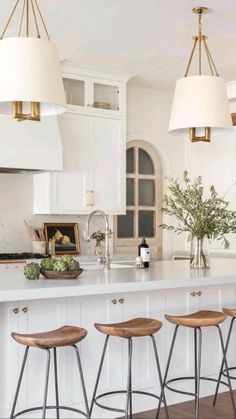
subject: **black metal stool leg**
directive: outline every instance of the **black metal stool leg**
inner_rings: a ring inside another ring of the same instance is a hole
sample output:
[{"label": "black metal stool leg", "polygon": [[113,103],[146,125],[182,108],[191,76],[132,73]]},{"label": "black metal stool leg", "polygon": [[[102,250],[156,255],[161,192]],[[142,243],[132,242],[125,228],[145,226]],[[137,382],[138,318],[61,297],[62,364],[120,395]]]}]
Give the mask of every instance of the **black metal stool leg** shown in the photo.
[{"label": "black metal stool leg", "polygon": [[73,347],[75,351],[78,365],[79,369],[80,378],[82,387],[84,401],[87,415],[87,418],[89,418],[89,408],[87,396],[83,373],[81,361],[78,347],[75,345],[73,345]]},{"label": "black metal stool leg", "polygon": [[42,419],[45,419],[46,415],[47,396],[48,390],[49,373],[50,369],[50,349],[45,349],[47,352],[47,360],[46,369],[45,386],[44,393],[43,406],[42,415]]},{"label": "black metal stool leg", "polygon": [[[163,385],[165,388],[165,385],[167,378],[169,370],[171,360],[173,351],[176,338],[177,333],[179,326],[177,326],[179,325],[175,326],[175,330],[174,331],[172,340],[169,354],[166,368],[165,373],[163,380]],[[156,417],[156,419],[160,416],[159,415],[161,404],[161,400],[160,398],[158,405]]]},{"label": "black metal stool leg", "polygon": [[125,419],[128,419],[129,417],[132,419],[132,396],[131,392],[132,390],[131,386],[132,376],[132,339],[130,338],[128,338],[128,366],[127,385],[126,400]]},{"label": "black metal stool leg", "polygon": [[57,355],[56,348],[53,348],[54,356],[54,369],[55,383],[55,387],[56,405],[56,415],[57,419],[61,418],[60,417],[59,412],[59,397],[58,384],[58,380],[57,363]]},{"label": "black metal stool leg", "polygon": [[89,416],[91,417],[92,412],[96,396],[98,386],[100,378],[103,365],[104,360],[107,347],[108,341],[110,336],[108,335],[107,334],[104,345],[101,359],[100,363],[96,380],[95,385],[94,391],[93,394],[90,408],[90,412]]},{"label": "black metal stool leg", "polygon": [[195,377],[196,387],[196,400],[195,415],[195,419],[198,419],[199,417],[199,407],[200,389],[200,383],[201,365],[201,359],[202,341],[202,333],[201,328],[197,328],[196,331],[198,331],[199,336],[198,337],[196,340],[197,346],[197,376]]},{"label": "black metal stool leg", "polygon": [[228,365],[226,355],[226,349],[224,346],[223,338],[222,336],[222,332],[219,326],[217,324],[216,328],[217,327],[219,334],[222,349],[223,357],[223,362],[225,366],[226,370],[227,378],[230,394],[232,405],[234,417],[236,419],[236,410],[234,398],[231,382],[229,374]]},{"label": "black metal stool leg", "polygon": [[165,394],[164,387],[162,379],[160,364],[157,350],[156,343],[155,339],[153,335],[149,336],[151,337],[153,345],[154,352],[157,368],[159,380],[161,390],[160,397],[161,401],[163,398],[164,407],[166,415],[166,418],[169,419],[169,415],[167,406]]},{"label": "black metal stool leg", "polygon": [[14,417],[15,410],[19,393],[22,380],[25,367],[28,354],[29,348],[30,347],[26,347],[23,359],[20,373],[18,381],[15,395],[11,412],[10,417],[10,419],[13,419]]},{"label": "black metal stool leg", "polygon": [[[222,358],[222,361],[217,384],[213,401],[213,407],[216,403],[217,397],[220,383],[224,367],[224,358]],[[235,318],[232,318],[231,320],[228,334],[225,347],[225,356],[226,356],[228,349],[229,344],[232,331],[233,327],[233,325]]]}]

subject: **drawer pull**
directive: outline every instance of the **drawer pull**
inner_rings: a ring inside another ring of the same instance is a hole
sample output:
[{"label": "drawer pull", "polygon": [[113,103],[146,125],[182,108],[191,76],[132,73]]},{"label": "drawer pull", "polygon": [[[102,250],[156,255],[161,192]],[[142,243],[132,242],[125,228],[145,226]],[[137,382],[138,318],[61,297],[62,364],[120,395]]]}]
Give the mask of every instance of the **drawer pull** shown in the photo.
[{"label": "drawer pull", "polygon": [[113,305],[117,304],[117,300],[115,299],[114,298],[111,302],[113,303],[111,304],[115,304]]},{"label": "drawer pull", "polygon": [[123,304],[124,303],[124,299],[122,298],[120,298],[119,301],[120,304]]},{"label": "drawer pull", "polygon": [[199,291],[195,294],[200,297],[202,294],[202,293],[203,292]]},{"label": "drawer pull", "polygon": [[12,310],[14,314],[18,314],[19,313],[19,309],[17,308],[15,308]]},{"label": "drawer pull", "polygon": [[23,307],[22,310],[23,313],[27,313],[28,311],[28,307]]},{"label": "drawer pull", "polygon": [[196,292],[191,292],[191,296],[194,297],[196,296]]}]

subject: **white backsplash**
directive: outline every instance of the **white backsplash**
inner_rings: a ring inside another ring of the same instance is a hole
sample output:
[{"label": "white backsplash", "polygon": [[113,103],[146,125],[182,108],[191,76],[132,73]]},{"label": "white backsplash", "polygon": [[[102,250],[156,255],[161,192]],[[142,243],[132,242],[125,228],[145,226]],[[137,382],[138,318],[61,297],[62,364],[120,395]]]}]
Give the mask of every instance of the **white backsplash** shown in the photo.
[{"label": "white backsplash", "polygon": [[[93,239],[90,243],[86,243],[83,239],[83,232],[86,220],[86,216],[56,216],[32,215],[33,189],[32,175],[12,174],[0,174],[0,253],[5,252],[13,252],[32,251],[32,244],[30,239],[27,234],[24,223],[24,219],[35,227],[39,227],[45,222],[75,222],[79,224],[80,241],[81,255],[89,254],[88,255],[94,254],[95,241]],[[91,220],[90,232],[98,230],[104,231],[104,222],[101,217],[97,216]],[[112,248],[112,239],[111,241],[111,250]]]}]

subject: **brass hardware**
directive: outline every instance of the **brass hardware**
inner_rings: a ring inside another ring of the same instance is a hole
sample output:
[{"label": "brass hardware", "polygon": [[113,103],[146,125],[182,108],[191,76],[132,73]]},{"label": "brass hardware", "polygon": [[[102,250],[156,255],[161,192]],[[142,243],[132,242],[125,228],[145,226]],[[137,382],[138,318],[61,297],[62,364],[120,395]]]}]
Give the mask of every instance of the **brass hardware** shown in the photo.
[{"label": "brass hardware", "polygon": [[111,302],[113,303],[111,304],[115,304],[113,305],[117,304],[117,300],[115,299],[114,298]]},{"label": "brass hardware", "polygon": [[14,314],[18,314],[19,313],[19,309],[17,308],[15,308],[12,310]]},{"label": "brass hardware", "polygon": [[193,291],[195,292],[191,292],[191,296],[194,297],[199,296],[199,298],[202,294],[202,292],[200,291]]},{"label": "brass hardware", "polygon": [[122,298],[120,298],[119,301],[120,304],[123,304],[124,303],[124,299]]},{"label": "brass hardware", "polygon": [[27,313],[28,311],[28,307],[23,307],[22,310],[23,313]]},{"label": "brass hardware", "polygon": [[209,127],[205,127],[204,130],[204,135],[198,136],[196,134],[196,128],[190,128],[189,131],[190,140],[193,142],[199,142],[201,141],[206,142],[210,142],[211,138],[211,128]]},{"label": "brass hardware", "polygon": [[86,204],[87,208],[89,206],[94,206],[94,191],[92,190],[88,191],[86,191]]},{"label": "brass hardware", "polygon": [[208,13],[208,10],[210,10],[206,7],[196,7],[192,9],[193,13],[198,14],[203,14]]},{"label": "brass hardware", "polygon": [[13,101],[12,104],[12,116],[15,118],[19,121],[23,121],[27,120],[34,121],[40,121],[40,103],[38,102],[31,102],[31,112],[27,114],[23,113],[23,102],[21,101]]}]

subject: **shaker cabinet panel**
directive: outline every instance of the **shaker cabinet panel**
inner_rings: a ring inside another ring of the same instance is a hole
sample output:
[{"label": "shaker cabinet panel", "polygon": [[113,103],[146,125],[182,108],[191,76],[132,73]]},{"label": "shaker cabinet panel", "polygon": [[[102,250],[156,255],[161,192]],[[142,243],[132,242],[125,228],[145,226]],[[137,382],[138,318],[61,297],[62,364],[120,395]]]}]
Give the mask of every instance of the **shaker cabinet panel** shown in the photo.
[{"label": "shaker cabinet panel", "polygon": [[38,174],[34,175],[34,214],[85,214],[96,208],[100,208],[109,214],[116,214],[125,212],[125,130],[124,120],[73,114],[67,114],[59,117],[59,125],[63,146],[63,171],[59,172]]}]

